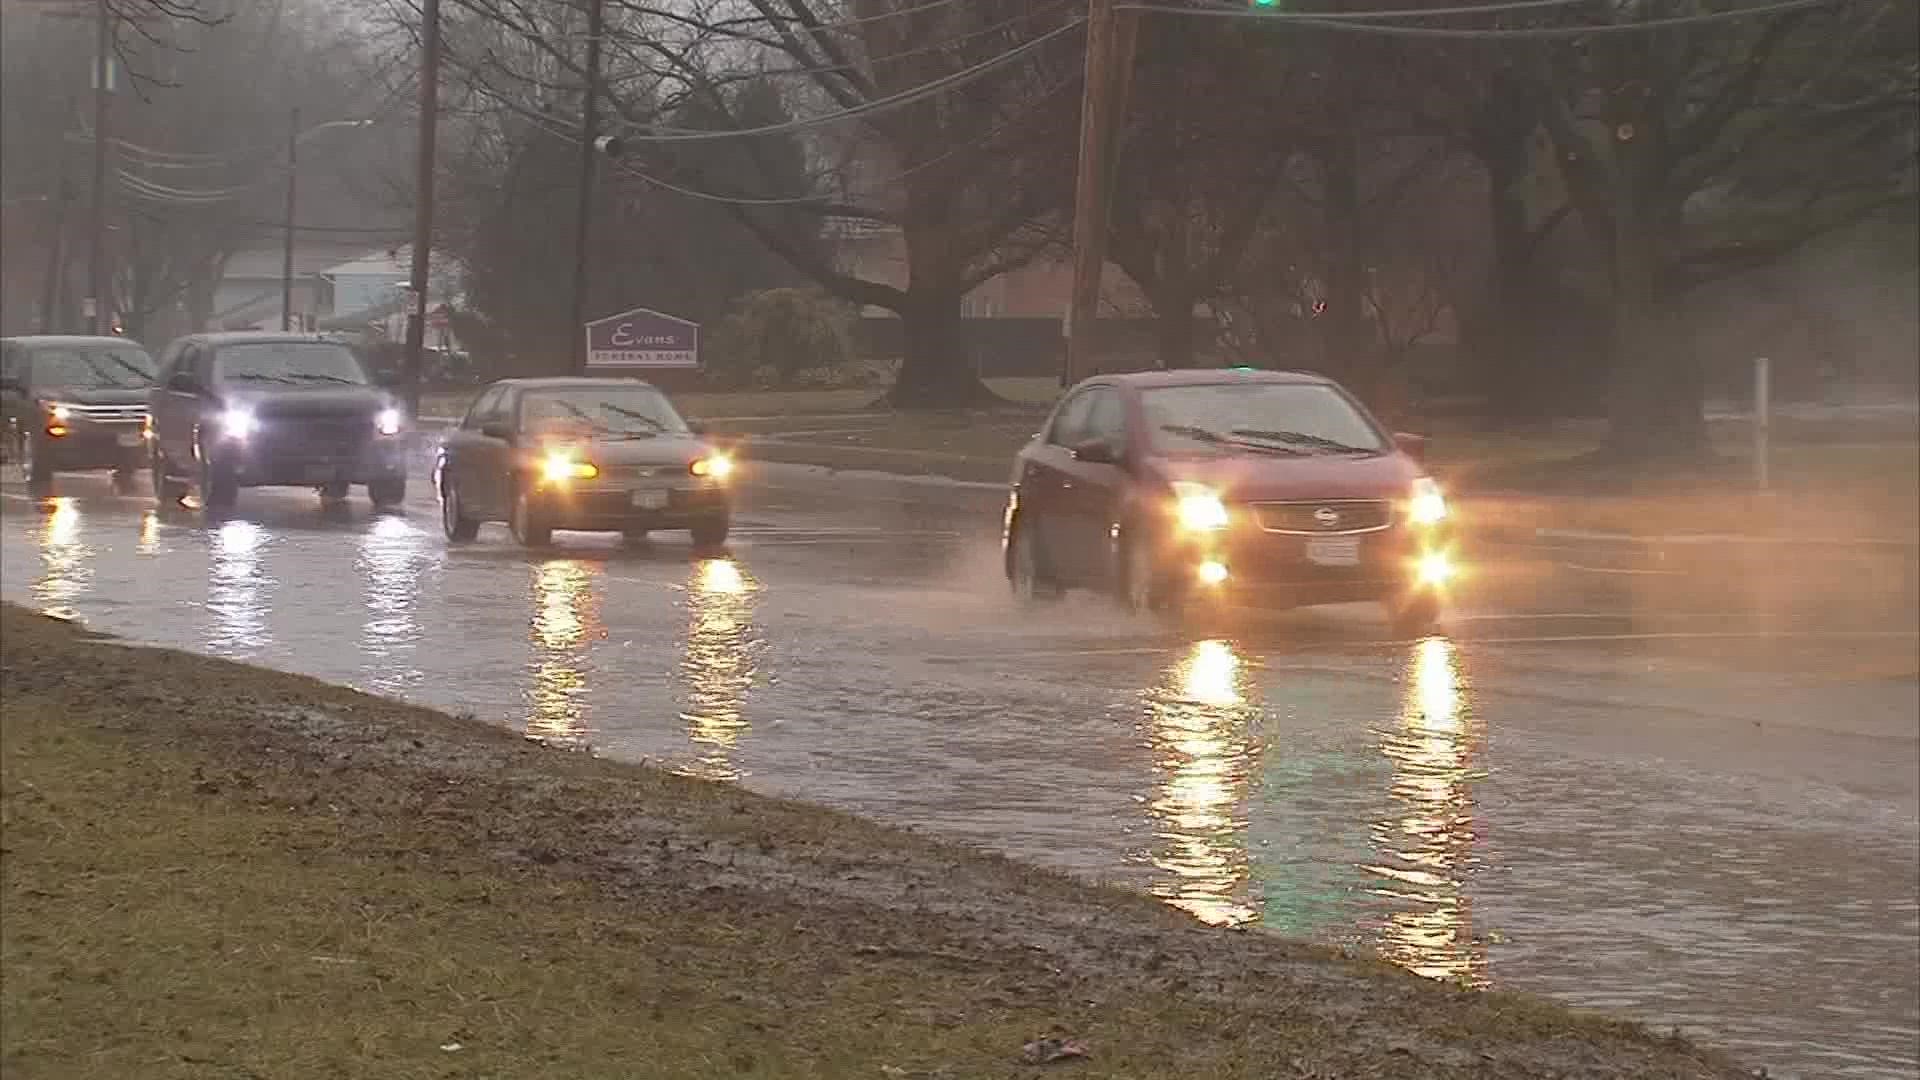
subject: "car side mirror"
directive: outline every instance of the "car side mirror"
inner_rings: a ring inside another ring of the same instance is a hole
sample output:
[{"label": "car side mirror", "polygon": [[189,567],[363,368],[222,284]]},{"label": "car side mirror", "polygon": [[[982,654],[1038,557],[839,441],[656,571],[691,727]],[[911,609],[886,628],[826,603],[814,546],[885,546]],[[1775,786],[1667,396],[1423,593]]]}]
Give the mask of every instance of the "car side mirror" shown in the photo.
[{"label": "car side mirror", "polygon": [[1403,453],[1417,461],[1425,461],[1429,439],[1425,436],[1407,433],[1396,433],[1393,437],[1396,447]]},{"label": "car side mirror", "polygon": [[1076,445],[1072,451],[1074,457],[1078,460],[1090,463],[1103,464],[1115,464],[1119,461],[1116,449],[1110,442],[1102,439],[1095,439]]},{"label": "car side mirror", "polygon": [[485,421],[480,427],[480,433],[484,436],[510,442],[512,441],[512,431],[510,426],[507,422],[498,420]]},{"label": "car side mirror", "polygon": [[191,373],[179,372],[171,376],[166,384],[169,391],[186,394],[198,394],[201,389],[199,382]]}]

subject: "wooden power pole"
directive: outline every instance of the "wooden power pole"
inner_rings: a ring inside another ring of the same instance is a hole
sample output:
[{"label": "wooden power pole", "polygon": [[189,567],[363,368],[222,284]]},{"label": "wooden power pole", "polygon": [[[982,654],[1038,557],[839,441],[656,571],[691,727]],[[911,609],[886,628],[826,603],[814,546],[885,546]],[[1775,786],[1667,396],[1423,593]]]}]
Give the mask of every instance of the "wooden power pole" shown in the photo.
[{"label": "wooden power pole", "polygon": [[281,330],[286,332],[295,328],[293,306],[294,265],[296,241],[297,171],[298,138],[300,123],[300,111],[296,106],[290,113],[286,152],[286,181],[283,226],[283,251],[281,288],[282,308]]},{"label": "wooden power pole", "polygon": [[568,370],[578,373],[584,373],[587,357],[585,338],[586,301],[590,272],[590,231],[595,173],[600,152],[598,125],[602,39],[604,31],[604,0],[588,0],[588,18],[579,164],[578,199],[576,214],[575,257],[571,295],[571,305],[566,340],[573,351]]},{"label": "wooden power pole", "polygon": [[418,144],[416,187],[416,218],[410,270],[410,308],[406,324],[405,365],[406,395],[409,415],[418,416],[420,403],[433,224],[437,134],[437,94],[441,49],[441,31],[438,0],[422,0],[423,55],[419,91]]},{"label": "wooden power pole", "polygon": [[110,108],[114,70],[112,13],[107,0],[96,0],[96,41],[94,76],[94,117],[92,178],[93,182],[89,271],[89,287],[92,303],[90,332],[97,336],[105,336],[111,329],[111,285],[107,255],[109,159],[111,137]]},{"label": "wooden power pole", "polygon": [[1132,18],[1122,27],[1113,0],[1089,0],[1073,233],[1073,273],[1063,385],[1070,385],[1098,371],[1093,334],[1097,319],[1100,284],[1105,263],[1113,157],[1118,145],[1114,135],[1124,107],[1123,96],[1130,80],[1123,77],[1131,71],[1137,24]]}]

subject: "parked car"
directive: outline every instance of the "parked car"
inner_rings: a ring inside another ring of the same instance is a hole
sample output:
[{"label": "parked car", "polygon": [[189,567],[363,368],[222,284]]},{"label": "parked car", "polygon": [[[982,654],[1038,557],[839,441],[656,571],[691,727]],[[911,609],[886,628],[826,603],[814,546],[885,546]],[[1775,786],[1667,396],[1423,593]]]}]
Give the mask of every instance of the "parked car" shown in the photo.
[{"label": "parked car", "polygon": [[232,507],[240,488],[264,486],[314,486],[330,502],[345,499],[352,485],[363,485],[376,508],[392,507],[403,501],[406,487],[405,418],[400,404],[371,378],[350,347],[332,338],[299,333],[235,332],[193,335],[174,342],[163,353],[151,399],[151,464],[155,496],[166,506],[178,501],[190,487],[198,487],[203,508],[214,512]]},{"label": "parked car", "polygon": [[445,437],[434,469],[446,535],[452,541],[472,540],[483,522],[505,521],[523,546],[545,546],[554,530],[617,531],[638,539],[653,530],[688,530],[697,546],[723,545],[731,525],[733,460],[702,439],[657,388],[635,378],[566,378],[498,380],[480,393],[459,426]]},{"label": "parked car", "polygon": [[1383,600],[1403,631],[1423,633],[1438,619],[1454,568],[1446,499],[1416,459],[1421,439],[1390,434],[1340,385],[1316,375],[1236,369],[1152,372],[1091,378],[1064,395],[1041,432],[1018,453],[1003,530],[1005,571],[1017,594],[1038,599],[1072,586],[1110,591],[1132,610],[1171,609],[1196,600],[1232,596],[1248,602],[1287,606]]},{"label": "parked car", "polygon": [[137,342],[115,337],[26,336],[0,339],[0,408],[4,409],[6,455],[23,467],[32,491],[49,490],[56,472],[112,470],[116,490],[133,491],[136,471],[145,464],[147,453],[143,436],[149,392],[155,381],[155,364],[149,353]]}]

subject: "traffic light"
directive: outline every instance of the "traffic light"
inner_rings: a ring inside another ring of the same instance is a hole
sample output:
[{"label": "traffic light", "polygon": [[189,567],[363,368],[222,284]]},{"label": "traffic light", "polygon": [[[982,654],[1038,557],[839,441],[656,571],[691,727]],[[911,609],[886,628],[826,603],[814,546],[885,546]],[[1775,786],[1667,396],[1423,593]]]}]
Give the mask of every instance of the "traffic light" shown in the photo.
[{"label": "traffic light", "polygon": [[1255,9],[1273,9],[1279,7],[1278,0],[1249,0],[1250,6]]}]

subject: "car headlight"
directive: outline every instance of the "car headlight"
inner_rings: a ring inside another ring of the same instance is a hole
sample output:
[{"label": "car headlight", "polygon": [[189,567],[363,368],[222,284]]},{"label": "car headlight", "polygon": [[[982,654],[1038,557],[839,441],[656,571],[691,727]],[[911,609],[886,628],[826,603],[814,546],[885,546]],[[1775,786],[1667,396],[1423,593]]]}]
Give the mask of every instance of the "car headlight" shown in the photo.
[{"label": "car headlight", "polygon": [[1177,481],[1173,484],[1177,520],[1182,529],[1198,532],[1215,531],[1225,528],[1228,523],[1228,513],[1217,493],[1203,484]]},{"label": "car headlight", "polygon": [[375,421],[377,433],[383,436],[392,436],[400,433],[402,422],[402,415],[399,409],[388,408],[380,411],[376,416]]},{"label": "car headlight", "polygon": [[543,479],[547,484],[562,485],[573,479],[590,479],[599,476],[599,470],[593,463],[580,460],[568,451],[551,451],[543,459],[541,469]]},{"label": "car headlight", "polygon": [[257,429],[257,420],[252,412],[241,408],[229,408],[221,416],[221,430],[226,437],[237,440],[245,440]]},{"label": "car headlight", "polygon": [[1429,477],[1422,477],[1414,481],[1408,507],[1409,520],[1415,525],[1430,526],[1445,520],[1448,515],[1448,509],[1443,495],[1437,483]]},{"label": "car headlight", "polygon": [[715,454],[693,461],[688,468],[692,475],[722,482],[729,477],[734,470],[734,463],[728,456]]},{"label": "car headlight", "polygon": [[51,419],[60,422],[64,422],[72,418],[72,406],[57,403],[49,406],[48,412]]}]

